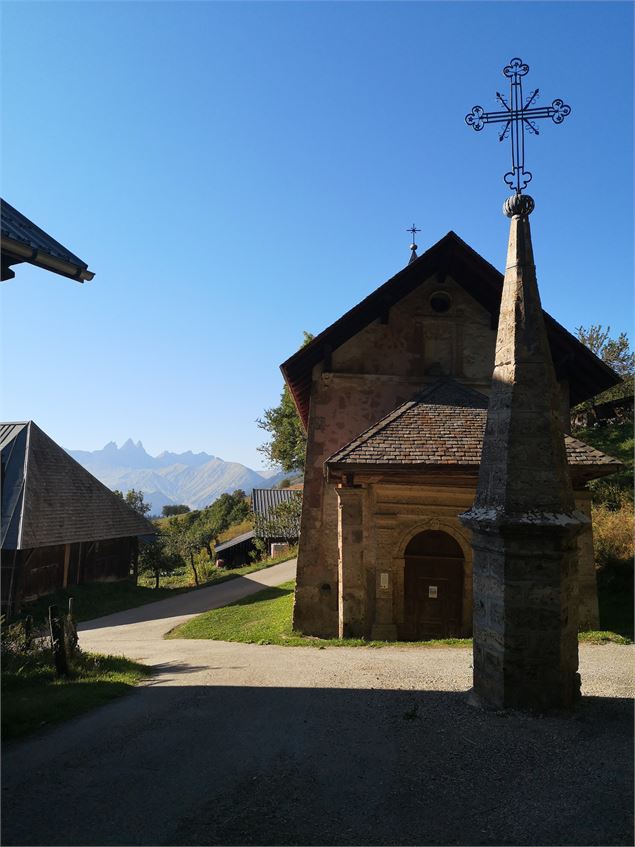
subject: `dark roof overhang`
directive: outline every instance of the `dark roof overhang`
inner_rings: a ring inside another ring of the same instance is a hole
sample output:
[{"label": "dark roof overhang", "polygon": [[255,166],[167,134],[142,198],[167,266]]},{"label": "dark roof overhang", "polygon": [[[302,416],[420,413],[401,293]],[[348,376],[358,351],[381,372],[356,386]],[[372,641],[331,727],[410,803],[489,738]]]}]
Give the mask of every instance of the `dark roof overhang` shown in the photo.
[{"label": "dark roof overhang", "polygon": [[2,199],[2,221],[0,237],[1,267],[1,280],[5,281],[14,278],[15,273],[10,266],[25,262],[79,282],[90,281],[94,278],[94,273],[88,270],[88,265],[7,202]]},{"label": "dark roof overhang", "polygon": [[[503,275],[451,230],[416,260],[409,264],[313,339],[280,366],[305,428],[307,428],[313,367],[319,363],[350,338],[387,312],[393,306],[434,274],[441,280],[449,275],[492,315],[492,327],[497,323],[503,284]],[[543,311],[554,364],[558,378],[568,380],[572,406],[621,382],[619,376],[547,313]]]}]

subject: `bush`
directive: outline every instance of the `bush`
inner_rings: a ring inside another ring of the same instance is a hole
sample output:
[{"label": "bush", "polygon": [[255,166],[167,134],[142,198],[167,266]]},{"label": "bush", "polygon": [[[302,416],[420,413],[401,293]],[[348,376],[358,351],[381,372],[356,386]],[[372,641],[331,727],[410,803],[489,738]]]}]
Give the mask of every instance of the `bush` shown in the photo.
[{"label": "bush", "polygon": [[615,490],[608,502],[593,505],[592,509],[594,548],[596,566],[600,569],[610,566],[628,565],[632,563],[634,554],[634,544],[633,535],[635,524],[632,499],[627,492]]}]

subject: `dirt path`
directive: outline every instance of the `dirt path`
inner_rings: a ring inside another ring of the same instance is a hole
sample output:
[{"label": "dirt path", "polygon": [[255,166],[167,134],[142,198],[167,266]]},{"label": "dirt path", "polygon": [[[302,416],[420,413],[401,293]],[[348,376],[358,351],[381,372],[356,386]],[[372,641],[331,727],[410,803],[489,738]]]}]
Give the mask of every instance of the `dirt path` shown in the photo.
[{"label": "dirt path", "polygon": [[633,647],[582,647],[580,651],[584,698],[575,715],[534,718],[518,713],[485,713],[467,705],[465,693],[470,687],[471,652],[463,649],[389,648],[293,648],[185,640],[164,641],[151,627],[170,628],[177,617],[171,609],[165,618],[94,625],[82,632],[82,643],[116,644],[159,667],[159,674],[129,696],[63,726],[8,748],[3,759],[2,844],[58,845],[418,844],[423,845],[478,844],[632,844],[632,741]]}]

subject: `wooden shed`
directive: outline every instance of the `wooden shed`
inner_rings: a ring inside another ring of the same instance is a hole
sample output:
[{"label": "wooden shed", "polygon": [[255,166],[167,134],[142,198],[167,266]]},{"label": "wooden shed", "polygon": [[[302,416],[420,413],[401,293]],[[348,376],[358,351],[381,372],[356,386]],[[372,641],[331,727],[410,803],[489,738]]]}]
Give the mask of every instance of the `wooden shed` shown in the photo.
[{"label": "wooden shed", "polygon": [[78,463],[32,421],[0,424],[0,440],[2,487],[1,514],[2,519],[1,598],[3,611],[13,613],[22,603],[70,585],[89,582],[122,580],[130,578],[136,560],[139,539],[152,537],[157,531],[152,523],[137,513]]}]

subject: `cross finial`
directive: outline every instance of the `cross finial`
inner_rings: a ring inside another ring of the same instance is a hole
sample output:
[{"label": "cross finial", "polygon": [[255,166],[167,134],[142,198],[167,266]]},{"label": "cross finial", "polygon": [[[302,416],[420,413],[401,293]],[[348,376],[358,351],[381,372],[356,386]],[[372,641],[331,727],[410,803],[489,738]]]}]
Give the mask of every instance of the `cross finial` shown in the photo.
[{"label": "cross finial", "polygon": [[538,136],[539,130],[534,121],[538,119],[550,118],[558,125],[571,113],[571,108],[560,99],[553,100],[551,106],[530,108],[538,97],[539,89],[534,90],[523,105],[522,78],[528,73],[529,67],[519,58],[513,58],[503,70],[504,76],[510,80],[510,102],[508,103],[500,92],[496,93],[497,100],[505,109],[494,112],[485,112],[481,106],[474,106],[464,120],[477,131],[481,131],[486,123],[505,123],[498,141],[503,141],[511,132],[512,156],[512,170],[504,175],[504,182],[519,195],[532,179],[532,173],[524,169],[524,129]]},{"label": "cross finial", "polygon": [[410,246],[411,251],[411,255],[409,263],[415,260],[417,257],[416,251],[418,246],[415,242],[416,233],[422,231],[416,227],[414,222],[412,226],[406,230],[412,234],[412,242]]}]

